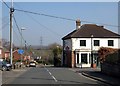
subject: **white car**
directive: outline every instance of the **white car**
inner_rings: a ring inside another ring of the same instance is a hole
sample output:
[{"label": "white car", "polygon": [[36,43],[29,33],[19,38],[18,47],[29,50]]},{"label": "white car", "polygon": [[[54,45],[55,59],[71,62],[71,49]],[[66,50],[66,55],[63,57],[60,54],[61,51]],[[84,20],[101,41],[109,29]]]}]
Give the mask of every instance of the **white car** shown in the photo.
[{"label": "white car", "polygon": [[34,62],[30,62],[29,65],[29,67],[36,67],[36,63]]}]

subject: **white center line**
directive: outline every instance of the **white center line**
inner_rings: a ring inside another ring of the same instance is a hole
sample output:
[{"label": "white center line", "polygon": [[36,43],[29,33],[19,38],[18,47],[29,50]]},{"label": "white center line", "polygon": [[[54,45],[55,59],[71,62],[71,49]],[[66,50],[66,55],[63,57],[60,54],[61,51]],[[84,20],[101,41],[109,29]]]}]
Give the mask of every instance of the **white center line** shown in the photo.
[{"label": "white center line", "polygon": [[56,79],[53,75],[52,77],[55,81],[56,82],[58,81]]},{"label": "white center line", "polygon": [[56,83],[57,81],[57,80],[52,74],[46,67],[44,67],[48,72],[52,78],[53,78]]}]

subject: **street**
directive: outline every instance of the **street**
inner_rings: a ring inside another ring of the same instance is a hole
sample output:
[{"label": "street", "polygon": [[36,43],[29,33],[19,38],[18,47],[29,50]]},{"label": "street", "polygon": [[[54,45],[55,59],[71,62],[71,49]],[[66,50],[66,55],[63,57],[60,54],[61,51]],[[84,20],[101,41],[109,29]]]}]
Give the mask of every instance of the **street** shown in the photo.
[{"label": "street", "polygon": [[74,84],[75,86],[78,85],[82,85],[85,86],[83,85],[87,86],[86,85],[90,86],[91,84],[91,86],[95,85],[106,86],[106,84],[92,79],[88,78],[84,76],[79,73],[77,73],[73,71],[72,72],[72,68],[68,68],[54,67],[46,66],[48,67],[42,66],[43,67],[39,66],[36,66],[38,67],[33,67],[21,69],[16,69],[11,71],[7,71],[3,72],[3,81],[2,79],[3,84],[33,84],[31,85],[38,84],[52,84],[50,85],[56,84],[62,86],[62,84]]}]

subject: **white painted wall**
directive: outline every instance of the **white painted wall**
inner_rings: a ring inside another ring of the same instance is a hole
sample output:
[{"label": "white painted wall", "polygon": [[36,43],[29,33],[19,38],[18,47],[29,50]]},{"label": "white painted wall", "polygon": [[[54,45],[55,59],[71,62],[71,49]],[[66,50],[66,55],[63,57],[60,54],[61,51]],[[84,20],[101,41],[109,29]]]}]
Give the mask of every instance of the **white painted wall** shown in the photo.
[{"label": "white painted wall", "polygon": [[[87,60],[88,64],[82,64],[82,67],[91,67],[91,63],[90,62],[91,58],[88,57],[90,57],[91,49],[91,42],[93,45],[92,46],[93,50],[92,48],[93,52],[95,49],[95,51],[99,50],[100,47],[104,47],[115,48],[120,48],[119,44],[120,40],[120,39],[116,38],[92,38],[92,41],[91,38],[74,38],[70,39],[64,40],[64,51],[68,45],[69,49],[69,50],[76,51],[77,50],[76,54],[77,53],[79,53],[79,64],[77,64],[77,55],[76,58],[76,65],[77,67],[81,67],[81,53],[87,53],[88,55]],[[86,40],[86,46],[80,46],[80,40]],[[108,40],[114,40],[114,46],[108,46]],[[94,46],[94,40],[99,40],[100,44],[100,46]]]},{"label": "white painted wall", "polygon": [[[91,38],[72,38],[72,50],[74,51],[76,49],[85,50],[89,50],[87,51],[91,50],[91,43],[94,44],[94,40],[100,40],[100,46],[94,46],[92,45],[93,50],[97,50],[101,47],[105,47],[116,48],[120,48],[120,46],[118,46],[119,44],[118,38],[92,38],[92,40],[91,42]],[[86,46],[80,46],[80,40],[86,40]],[[108,46],[108,40],[114,40],[114,46]],[[120,39],[119,38],[119,40],[120,40]]]}]

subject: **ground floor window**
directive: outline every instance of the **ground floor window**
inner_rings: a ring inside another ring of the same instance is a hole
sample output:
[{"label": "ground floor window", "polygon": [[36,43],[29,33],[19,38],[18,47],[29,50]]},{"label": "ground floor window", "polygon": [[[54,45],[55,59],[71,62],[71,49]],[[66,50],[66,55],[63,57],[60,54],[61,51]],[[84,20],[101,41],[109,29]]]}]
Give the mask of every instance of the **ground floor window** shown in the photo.
[{"label": "ground floor window", "polygon": [[87,55],[89,54],[85,53],[82,53],[81,56],[81,63],[86,64],[88,64],[87,59]]},{"label": "ground floor window", "polygon": [[77,64],[79,64],[79,53],[77,53]]}]

